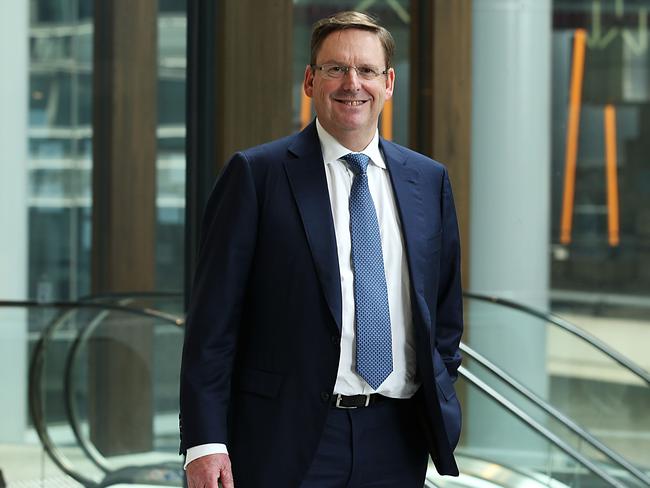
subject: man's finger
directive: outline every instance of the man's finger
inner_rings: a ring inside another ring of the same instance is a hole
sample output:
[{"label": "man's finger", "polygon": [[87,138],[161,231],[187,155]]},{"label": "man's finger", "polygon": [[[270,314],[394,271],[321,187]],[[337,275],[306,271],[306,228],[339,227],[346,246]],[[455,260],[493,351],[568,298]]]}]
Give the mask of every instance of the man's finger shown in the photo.
[{"label": "man's finger", "polygon": [[[188,483],[188,488],[217,488],[219,485],[219,480],[224,488],[234,488],[230,460],[227,454],[216,453],[200,457],[192,461],[188,464],[186,472]],[[225,483],[227,478],[229,484]]]},{"label": "man's finger", "polygon": [[221,474],[219,480],[223,488],[234,488],[234,482],[232,472],[230,466],[224,466],[221,470]]}]

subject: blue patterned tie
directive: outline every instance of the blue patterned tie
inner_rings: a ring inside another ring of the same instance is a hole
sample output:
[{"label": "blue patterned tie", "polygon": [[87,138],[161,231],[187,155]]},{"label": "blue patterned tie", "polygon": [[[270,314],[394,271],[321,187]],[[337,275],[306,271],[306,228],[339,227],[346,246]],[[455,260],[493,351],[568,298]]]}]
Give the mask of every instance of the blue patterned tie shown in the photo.
[{"label": "blue patterned tie", "polygon": [[356,333],[356,368],[358,373],[375,391],[393,370],[391,330],[387,289],[379,228],[374,204],[368,186],[367,166],[369,162],[368,156],[360,153],[350,153],[343,157],[354,175],[349,201],[352,260],[354,272],[354,286]]}]

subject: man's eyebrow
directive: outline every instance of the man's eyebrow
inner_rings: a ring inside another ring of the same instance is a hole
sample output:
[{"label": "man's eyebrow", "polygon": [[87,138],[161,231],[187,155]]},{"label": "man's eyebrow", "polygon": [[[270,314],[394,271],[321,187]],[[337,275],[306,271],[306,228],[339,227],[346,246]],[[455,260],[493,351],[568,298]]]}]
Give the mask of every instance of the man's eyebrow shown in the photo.
[{"label": "man's eyebrow", "polygon": [[[331,64],[339,66],[352,66],[351,64],[345,62],[332,59],[330,59],[316,64],[320,65]],[[366,62],[363,62],[355,64],[353,66],[360,67],[376,67],[377,65],[370,63]]]}]

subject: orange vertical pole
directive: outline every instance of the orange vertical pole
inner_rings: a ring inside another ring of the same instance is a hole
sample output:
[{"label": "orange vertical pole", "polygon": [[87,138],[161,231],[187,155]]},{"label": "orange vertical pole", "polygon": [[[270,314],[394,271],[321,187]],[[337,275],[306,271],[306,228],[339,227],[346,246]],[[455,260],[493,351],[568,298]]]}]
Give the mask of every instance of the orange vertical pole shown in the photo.
[{"label": "orange vertical pole", "polygon": [[616,128],[616,111],[613,105],[609,104],[605,106],[604,113],[605,146],[606,158],[606,177],[607,199],[608,221],[608,241],[610,246],[617,246],[620,241],[619,218],[619,203],[617,173],[617,151]]},{"label": "orange vertical pole", "polygon": [[311,110],[312,101],[310,97],[308,97],[303,91],[301,101],[300,115],[301,129],[307,126],[310,122],[312,117]]},{"label": "orange vertical pole", "polygon": [[381,129],[382,137],[389,141],[393,141],[393,99],[391,98],[385,102],[382,114],[381,123]]},{"label": "orange vertical pole", "polygon": [[585,55],[586,33],[584,29],[576,29],[574,37],[569,108],[566,141],[564,189],[560,230],[561,230],[560,243],[567,244],[571,242],[571,236],[575,189],[576,166],[577,160],[579,127]]}]

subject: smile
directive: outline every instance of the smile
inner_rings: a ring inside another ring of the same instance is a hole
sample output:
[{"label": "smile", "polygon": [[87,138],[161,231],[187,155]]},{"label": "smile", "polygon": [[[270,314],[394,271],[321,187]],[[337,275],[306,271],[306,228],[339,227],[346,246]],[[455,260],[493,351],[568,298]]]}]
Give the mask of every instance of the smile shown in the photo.
[{"label": "smile", "polygon": [[359,106],[367,102],[365,101],[367,100],[335,100],[338,102],[348,106]]}]

